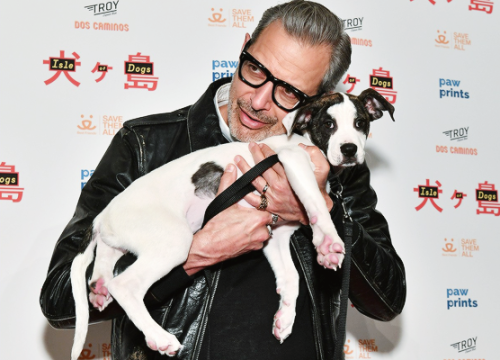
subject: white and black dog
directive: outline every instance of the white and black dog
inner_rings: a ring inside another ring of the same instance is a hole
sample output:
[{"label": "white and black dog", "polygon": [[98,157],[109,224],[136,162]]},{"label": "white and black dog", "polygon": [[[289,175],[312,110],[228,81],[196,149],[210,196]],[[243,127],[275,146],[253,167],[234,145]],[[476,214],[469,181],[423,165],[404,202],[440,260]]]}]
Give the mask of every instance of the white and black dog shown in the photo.
[{"label": "white and black dog", "polygon": [[[88,297],[95,308],[102,310],[115,298],[139,330],[143,332],[149,347],[171,357],[182,347],[177,338],[160,327],[151,317],[142,300],[150,286],[186,260],[190,249],[193,235],[201,227],[205,210],[214,197],[224,168],[234,161],[235,154],[241,155],[252,167],[254,163],[247,143],[230,143],[197,151],[169,163],[136,180],[124,191],[113,199],[109,204],[94,220],[92,238],[88,247],[74,259],[71,269],[71,280],[76,309],[75,339],[72,351],[72,360],[77,360],[83,347],[88,327]],[[367,89],[358,96],[336,93],[325,96],[285,117],[283,122],[288,134],[271,137],[263,141],[277,153],[291,186],[306,210],[313,232],[313,242],[318,252],[318,262],[326,267],[334,269],[341,265],[344,250],[342,241],[338,235],[314,176],[314,167],[307,152],[297,144],[318,145],[333,167],[352,166],[364,162],[364,145],[369,132],[370,122],[381,117],[383,111],[388,111],[393,119],[394,108],[387,100],[373,89]],[[299,284],[299,277],[292,260],[289,243],[290,236],[299,227],[297,223],[274,226],[272,237],[264,248],[264,252],[273,269],[280,298],[279,309],[273,321],[272,334],[282,342],[291,333],[295,315],[295,307]],[[122,273],[113,278],[113,269],[116,262],[126,251],[134,253],[139,258]],[[96,246],[96,255],[92,278],[87,284],[85,273],[94,256]],[[88,283],[92,290],[88,296]]]}]

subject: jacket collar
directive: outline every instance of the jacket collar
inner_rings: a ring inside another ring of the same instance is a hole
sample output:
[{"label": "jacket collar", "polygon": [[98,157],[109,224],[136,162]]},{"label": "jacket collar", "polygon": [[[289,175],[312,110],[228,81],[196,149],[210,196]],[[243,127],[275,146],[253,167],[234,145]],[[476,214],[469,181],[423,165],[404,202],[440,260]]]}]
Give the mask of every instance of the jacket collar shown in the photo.
[{"label": "jacket collar", "polygon": [[188,134],[191,151],[195,151],[209,147],[229,142],[224,138],[219,125],[219,120],[215,109],[214,98],[219,87],[231,81],[232,78],[223,78],[212,83],[201,97],[190,109],[187,118]]}]

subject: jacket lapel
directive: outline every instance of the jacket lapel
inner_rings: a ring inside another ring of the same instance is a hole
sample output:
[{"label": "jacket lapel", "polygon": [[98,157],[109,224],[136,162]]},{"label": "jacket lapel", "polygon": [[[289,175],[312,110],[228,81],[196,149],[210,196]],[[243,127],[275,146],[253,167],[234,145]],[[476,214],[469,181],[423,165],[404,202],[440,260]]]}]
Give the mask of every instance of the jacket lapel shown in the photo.
[{"label": "jacket lapel", "polygon": [[187,118],[188,134],[191,152],[229,142],[223,136],[219,125],[219,121],[215,107],[214,98],[218,88],[222,85],[231,81],[231,78],[223,78],[223,79],[213,82],[202,96],[190,109]]}]

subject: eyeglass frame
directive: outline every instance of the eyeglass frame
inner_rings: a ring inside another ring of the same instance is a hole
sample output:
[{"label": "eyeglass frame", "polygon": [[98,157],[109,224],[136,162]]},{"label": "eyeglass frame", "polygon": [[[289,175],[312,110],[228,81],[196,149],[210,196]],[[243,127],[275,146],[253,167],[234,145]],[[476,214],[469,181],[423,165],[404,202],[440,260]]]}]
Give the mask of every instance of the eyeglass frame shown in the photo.
[{"label": "eyeglass frame", "polygon": [[[288,112],[293,111],[306,104],[320,97],[322,94],[321,92],[313,96],[310,96],[304,93],[290,84],[277,78],[261,63],[250,54],[247,51],[253,39],[249,39],[245,45],[239,57],[238,76],[245,84],[253,88],[258,88],[270,81],[273,83],[272,98],[273,102],[281,109]],[[248,60],[257,66],[266,76],[265,81],[258,85],[251,84],[250,82],[243,77],[242,73],[241,66],[245,60]],[[293,91],[299,100],[296,105],[290,109],[286,108],[277,101],[275,97],[276,85],[280,85]]]}]

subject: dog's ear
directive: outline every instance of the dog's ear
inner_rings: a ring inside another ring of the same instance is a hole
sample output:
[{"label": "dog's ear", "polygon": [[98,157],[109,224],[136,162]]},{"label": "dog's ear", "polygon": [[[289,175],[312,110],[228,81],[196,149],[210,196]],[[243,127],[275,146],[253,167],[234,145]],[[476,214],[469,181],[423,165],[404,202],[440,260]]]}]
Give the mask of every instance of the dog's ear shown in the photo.
[{"label": "dog's ear", "polygon": [[293,130],[294,125],[295,121],[295,117],[298,111],[299,110],[295,110],[295,111],[290,112],[284,117],[282,122],[284,127],[285,127],[287,134],[287,136],[290,136]]},{"label": "dog's ear", "polygon": [[371,118],[371,121],[381,118],[383,114],[382,111],[388,111],[393,121],[395,121],[393,115],[395,110],[393,106],[388,102],[386,98],[373,89],[372,88],[368,88],[361,93],[357,98],[363,103],[365,108],[368,112]]},{"label": "dog's ear", "polygon": [[290,136],[294,129],[302,130],[307,126],[307,122],[311,119],[311,112],[307,106],[289,113],[286,115],[282,122],[287,132],[287,135]]}]

